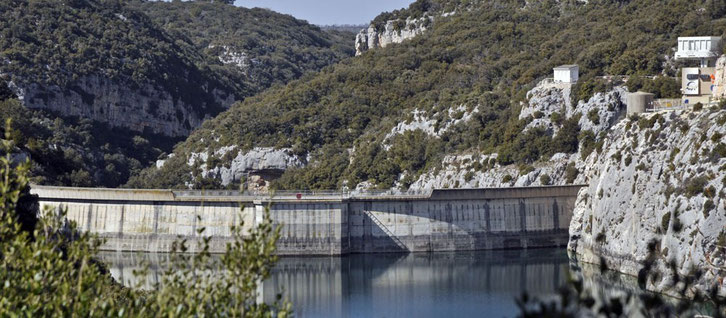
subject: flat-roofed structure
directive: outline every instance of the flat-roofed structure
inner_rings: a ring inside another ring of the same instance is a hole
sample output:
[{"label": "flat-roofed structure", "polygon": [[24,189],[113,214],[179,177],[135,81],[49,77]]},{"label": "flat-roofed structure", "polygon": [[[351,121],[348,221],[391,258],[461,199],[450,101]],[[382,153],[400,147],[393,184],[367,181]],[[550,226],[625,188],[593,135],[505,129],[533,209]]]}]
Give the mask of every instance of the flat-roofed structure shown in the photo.
[{"label": "flat-roofed structure", "polygon": [[720,55],[722,50],[721,37],[715,36],[697,36],[695,37],[679,37],[678,40],[677,52],[675,54],[675,59],[680,60],[697,60],[701,61],[701,67],[708,67],[710,61],[715,61]]},{"label": "flat-roofed structure", "polygon": [[579,78],[579,69],[578,65],[563,65],[553,68],[554,76],[554,82],[559,83],[576,83]]}]

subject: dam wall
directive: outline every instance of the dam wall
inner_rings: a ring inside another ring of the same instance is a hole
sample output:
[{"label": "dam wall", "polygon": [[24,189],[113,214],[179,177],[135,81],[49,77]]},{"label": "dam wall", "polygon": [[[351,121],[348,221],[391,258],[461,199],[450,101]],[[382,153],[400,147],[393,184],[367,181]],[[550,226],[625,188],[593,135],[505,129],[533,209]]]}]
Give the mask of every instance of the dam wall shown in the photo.
[{"label": "dam wall", "polygon": [[233,191],[193,191],[80,188],[33,186],[31,192],[39,196],[41,207],[65,210],[68,219],[76,223],[79,229],[97,234],[105,240],[101,250],[117,251],[168,252],[176,240],[187,239],[188,253],[200,248],[195,244],[203,237],[210,236],[210,251],[219,253],[224,252],[226,244],[233,240],[231,225],[241,226],[243,236],[260,223],[267,209],[274,224],[282,225],[277,252],[282,255],[336,255],[356,253],[477,250],[512,248],[566,246],[568,239],[568,229],[579,186],[563,186],[520,188],[434,190],[427,193],[362,192],[354,193],[338,193],[330,192],[308,193],[284,192],[273,196]]}]

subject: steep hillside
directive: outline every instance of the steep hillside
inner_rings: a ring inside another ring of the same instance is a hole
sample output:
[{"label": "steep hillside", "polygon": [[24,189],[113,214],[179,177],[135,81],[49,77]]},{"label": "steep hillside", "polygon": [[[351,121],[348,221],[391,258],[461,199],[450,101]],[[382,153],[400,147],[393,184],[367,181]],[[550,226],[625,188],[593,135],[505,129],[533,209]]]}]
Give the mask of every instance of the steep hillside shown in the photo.
[{"label": "steep hillside", "polygon": [[[291,17],[266,10],[251,10],[220,3],[201,2],[143,3],[136,1],[77,0],[57,1],[12,1],[0,2],[0,101],[15,97],[26,107],[37,111],[20,110],[3,103],[3,117],[12,116],[18,122],[29,120],[34,124],[22,126],[23,141],[33,141],[34,145],[21,145],[37,164],[36,181],[49,184],[117,186],[126,182],[132,171],[148,166],[204,120],[224,110],[235,101],[257,93],[273,85],[282,84],[353,54],[352,34],[334,31],[328,32]],[[68,176],[73,171],[89,178],[73,179]],[[46,153],[55,155],[54,160],[40,160]],[[52,151],[76,154],[72,156],[59,155]],[[53,131],[64,136],[55,138]],[[71,137],[82,133],[83,138]]]},{"label": "steep hillside", "polygon": [[0,75],[28,108],[51,110],[61,115],[88,118],[137,131],[148,131],[169,136],[185,136],[205,119],[218,113],[234,102],[256,93],[276,83],[285,83],[309,71],[317,70],[352,53],[348,40],[337,34],[328,33],[291,17],[265,10],[249,10],[220,3],[194,2],[154,2],[146,3],[93,0],[63,1],[13,1],[0,3],[0,62]]},{"label": "steep hillside", "polygon": [[94,0],[64,1],[5,1],[0,4],[0,28],[3,34],[0,38],[0,74],[28,108],[49,110],[67,116],[79,116],[138,131],[149,131],[170,136],[183,136],[200,124],[205,117],[220,112],[237,99],[234,90],[208,72],[197,67],[193,61],[202,59],[198,53],[184,49],[175,43],[174,39],[158,28],[145,15],[114,2],[102,2]]},{"label": "steep hillside", "polygon": [[441,16],[447,16],[462,10],[467,10],[471,1],[452,1],[427,0],[413,2],[408,8],[382,13],[373,20],[368,27],[361,29],[356,36],[355,47],[357,56],[371,49],[382,48],[394,43],[400,43],[405,40],[413,38],[423,33],[430,28],[436,19]]},{"label": "steep hillside", "polygon": [[339,188],[343,186],[408,187],[423,173],[440,168],[445,155],[470,152],[483,156],[497,154],[495,163],[530,165],[559,153],[576,153],[581,142],[595,144],[602,136],[591,134],[579,135],[579,126],[560,134],[545,127],[527,128],[534,116],[520,117],[520,109],[527,101],[526,93],[543,77],[550,76],[552,66],[576,62],[581,68],[581,83],[572,88],[571,100],[587,100],[596,92],[610,90],[608,84],[594,75],[675,75],[674,64],[670,62],[677,36],[696,34],[723,34],[726,23],[721,17],[725,7],[719,2],[702,1],[697,3],[680,1],[615,1],[559,2],[484,1],[467,3],[466,10],[437,18],[431,29],[408,41],[371,51],[280,88],[273,89],[237,104],[193,133],[188,140],[176,147],[174,156],[165,161],[162,169],[150,168],[131,184],[138,186],[207,187],[231,186],[257,171],[246,164],[250,151],[260,147],[272,147],[297,164],[280,169],[262,166],[259,170],[274,170],[283,176],[273,185],[280,188]]},{"label": "steep hillside", "polygon": [[130,6],[148,15],[150,19],[183,46],[188,45],[192,50],[201,54],[204,60],[198,62],[200,68],[207,69],[224,78],[224,82],[234,86],[241,97],[253,95],[275,84],[284,84],[308,72],[319,70],[353,54],[352,45],[353,34],[333,30],[323,31],[318,27],[293,17],[265,9],[251,9],[201,1],[181,2],[135,1]]},{"label": "steep hillside", "polygon": [[163,153],[163,149],[170,149],[176,140],[171,138],[158,135],[130,134],[128,130],[110,127],[102,123],[88,119],[70,118],[61,118],[42,110],[32,110],[25,107],[17,99],[8,99],[0,102],[0,119],[4,131],[6,119],[12,118],[13,140],[18,147],[14,155],[19,160],[30,159],[32,166],[31,173],[33,183],[41,184],[88,187],[95,186],[116,187],[126,182],[132,172],[138,171],[155,160]]}]

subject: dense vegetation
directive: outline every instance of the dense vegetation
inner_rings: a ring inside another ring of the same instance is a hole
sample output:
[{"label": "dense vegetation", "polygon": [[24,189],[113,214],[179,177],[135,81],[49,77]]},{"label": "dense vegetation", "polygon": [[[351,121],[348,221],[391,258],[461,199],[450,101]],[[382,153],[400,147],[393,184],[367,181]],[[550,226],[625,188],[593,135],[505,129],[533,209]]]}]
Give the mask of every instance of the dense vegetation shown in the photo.
[{"label": "dense vegetation", "polygon": [[[242,97],[252,95],[275,84],[284,84],[310,71],[315,71],[353,54],[353,34],[334,30],[323,31],[318,27],[290,16],[259,8],[250,9],[217,3],[201,1],[184,2],[132,1],[129,6],[143,12],[156,24],[176,40],[176,44],[190,51],[200,52],[202,60],[196,61],[201,69],[207,69],[224,78],[224,82],[236,86]],[[243,68],[234,63],[222,63],[219,58],[228,53],[244,53]]]},{"label": "dense vegetation", "polygon": [[[170,152],[174,143],[181,140],[122,128],[109,129],[107,124],[86,119],[23,109],[17,101],[6,101],[16,97],[7,84],[34,83],[42,87],[58,86],[61,91],[76,91],[89,98],[88,108],[96,96],[83,91],[76,81],[87,74],[115,80],[119,85],[133,88],[148,84],[170,93],[174,99],[196,107],[192,110],[202,117],[215,115],[225,108],[209,92],[218,89],[241,100],[276,84],[283,84],[353,54],[353,34],[339,31],[324,31],[303,21],[267,10],[238,8],[222,2],[155,2],[98,0],[28,1],[13,0],[0,2],[0,119],[13,117],[19,129],[16,138],[21,151],[31,156],[33,181],[42,184],[115,187],[126,182],[132,173],[150,165],[164,152]],[[245,52],[248,68],[242,68],[234,63],[223,63],[220,59],[226,47],[236,54]],[[133,105],[141,111],[149,107],[142,105]]]},{"label": "dense vegetation", "polygon": [[371,24],[376,30],[381,31],[383,30],[387,22],[392,21],[395,27],[400,27],[405,26],[406,20],[407,18],[414,19],[419,19],[425,16],[436,16],[442,13],[449,13],[458,10],[464,10],[478,1],[474,0],[422,0],[413,2],[408,8],[401,9],[390,12],[384,12],[375,17]]},{"label": "dense vegetation", "polygon": [[[245,100],[214,119],[207,122],[174,150],[178,156],[171,159],[168,168],[146,170],[134,185],[184,187],[179,181],[198,182],[198,172],[176,174],[191,151],[201,152],[227,145],[239,145],[243,150],[258,146],[291,147],[296,153],[313,155],[314,163],[305,168],[288,171],[278,183],[277,187],[334,188],[369,180],[381,187],[390,187],[402,174],[412,176],[438,164],[445,153],[467,150],[489,153],[498,152],[502,163],[530,163],[558,151],[572,152],[577,150],[579,128],[568,129],[569,136],[551,136],[536,130],[521,134],[526,122],[518,120],[520,102],[526,101],[525,94],[538,80],[551,74],[553,65],[579,63],[583,79],[604,75],[675,75],[674,66],[665,62],[665,54],[671,54],[678,36],[701,34],[721,35],[726,28],[725,7],[720,1],[699,1],[698,5],[684,0],[656,1],[590,1],[586,3],[549,1],[523,2],[513,1],[481,1],[448,17],[441,17],[427,34],[403,43],[367,53],[326,68],[321,72]],[[438,137],[416,132],[392,137],[389,150],[383,144],[384,137],[396,123],[411,121],[411,110],[423,110],[441,126],[461,113],[451,113],[447,110],[460,105],[470,110],[477,108],[472,120],[450,127]]]},{"label": "dense vegetation", "polygon": [[[286,317],[290,315],[290,305],[282,302],[270,304],[260,303],[257,299],[257,284],[266,278],[277,259],[274,255],[276,241],[279,237],[280,229],[272,224],[268,213],[255,229],[243,237],[240,225],[231,230],[236,243],[227,245],[226,252],[218,258],[212,258],[208,251],[208,240],[200,240],[199,252],[193,256],[185,255],[187,243],[179,241],[174,244],[171,265],[149,291],[142,290],[143,282],[134,288],[126,288],[114,281],[106,267],[95,258],[100,244],[98,238],[88,233],[77,233],[74,223],[67,223],[63,215],[50,210],[43,211],[40,218],[35,218],[38,211],[37,199],[29,194],[28,163],[13,165],[9,153],[13,146],[10,132],[1,140],[5,154],[0,160],[0,281],[4,285],[0,290],[0,317],[45,317],[54,316],[111,317],[174,317],[178,316],[229,317]],[[204,228],[196,232],[203,237]]]},{"label": "dense vegetation", "polygon": [[163,153],[162,149],[170,149],[178,139],[156,135],[133,133],[125,129],[108,127],[108,125],[82,118],[61,118],[44,111],[26,109],[17,99],[8,99],[0,102],[0,120],[13,119],[15,129],[12,138],[17,146],[14,153],[21,156],[26,155],[30,159],[32,180],[35,184],[61,185],[87,187],[95,186],[116,187],[126,182],[131,174],[151,164]]},{"label": "dense vegetation", "polygon": [[0,3],[0,68],[8,81],[19,83],[36,83],[44,86],[55,85],[64,90],[79,90],[75,83],[81,76],[94,75],[108,78],[132,87],[150,84],[173,94],[172,96],[196,107],[192,110],[200,114],[214,114],[225,108],[210,95],[211,89],[205,92],[197,89],[205,84],[223,91],[231,91],[231,87],[209,71],[196,66],[194,62],[203,59],[198,53],[177,44],[176,40],[158,28],[143,14],[124,6],[122,1],[80,0],[53,1],[49,0],[28,1],[12,0]]}]

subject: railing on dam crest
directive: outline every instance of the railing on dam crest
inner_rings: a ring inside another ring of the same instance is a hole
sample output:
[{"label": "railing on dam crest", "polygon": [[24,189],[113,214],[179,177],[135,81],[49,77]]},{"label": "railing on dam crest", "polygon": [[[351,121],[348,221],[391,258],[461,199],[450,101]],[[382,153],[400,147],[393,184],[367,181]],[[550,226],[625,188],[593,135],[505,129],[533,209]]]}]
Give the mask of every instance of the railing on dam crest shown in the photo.
[{"label": "railing on dam crest", "polygon": [[386,190],[344,190],[340,191],[336,190],[306,190],[250,191],[218,190],[171,190],[176,198],[221,198],[238,197],[263,199],[267,198],[284,199],[307,199],[311,200],[318,199],[349,199],[372,198],[423,198],[430,197],[434,190],[428,189],[407,190],[390,189]]}]

